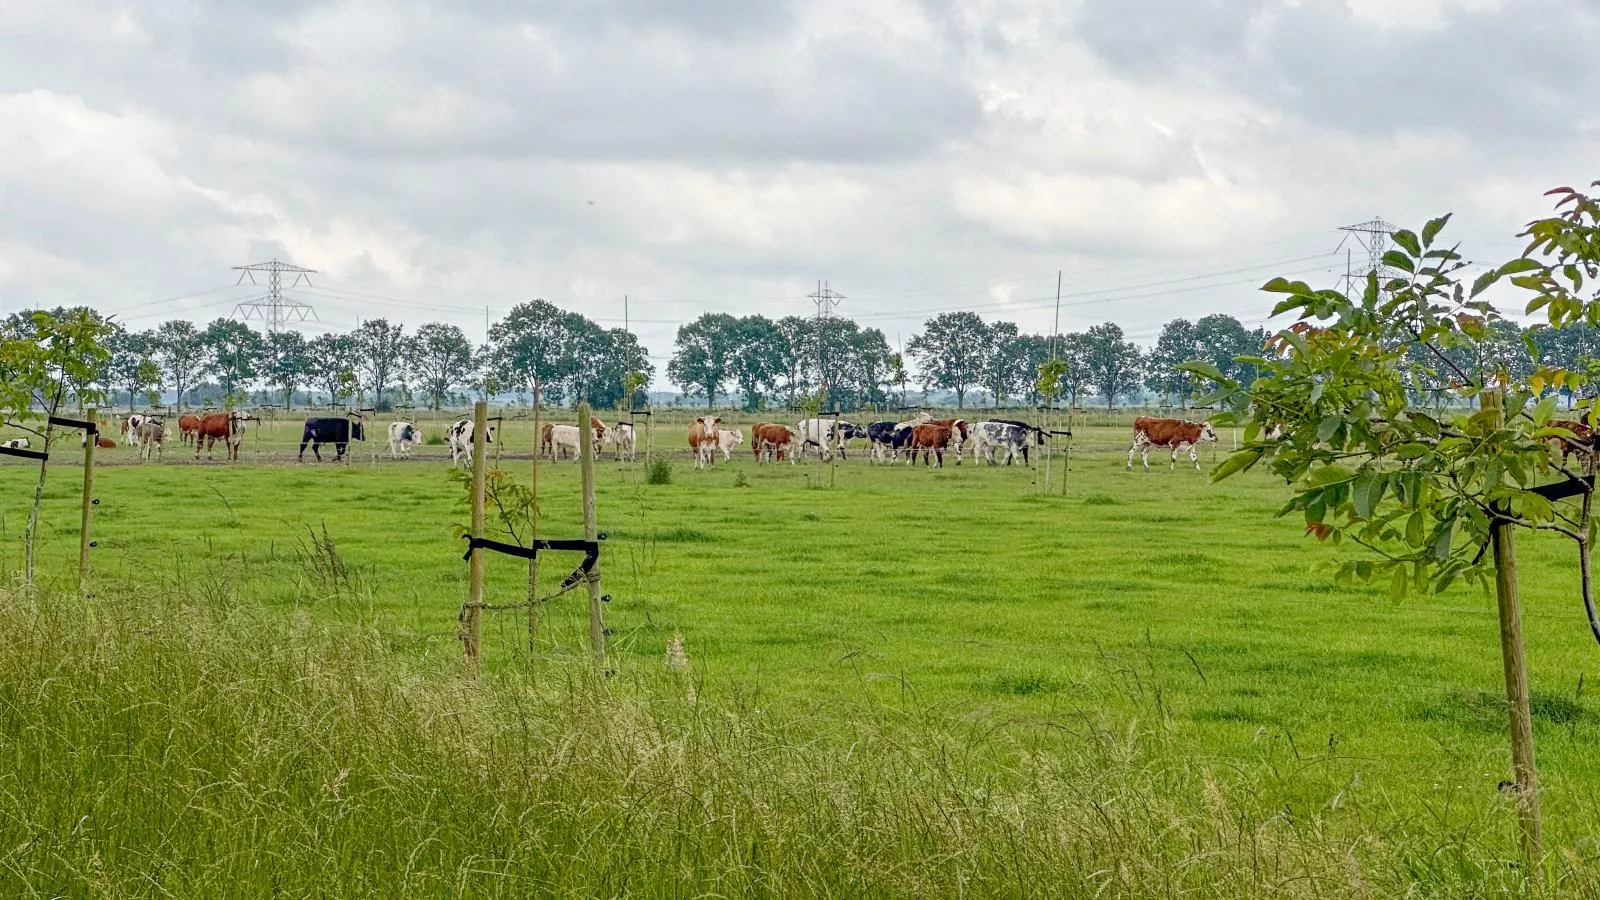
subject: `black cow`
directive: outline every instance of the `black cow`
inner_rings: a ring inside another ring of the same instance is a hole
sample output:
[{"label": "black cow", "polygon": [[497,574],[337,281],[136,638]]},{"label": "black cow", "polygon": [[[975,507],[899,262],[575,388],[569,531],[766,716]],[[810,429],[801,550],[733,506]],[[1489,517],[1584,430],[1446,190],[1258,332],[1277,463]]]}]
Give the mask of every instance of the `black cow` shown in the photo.
[{"label": "black cow", "polygon": [[869,442],[872,459],[880,459],[887,458],[896,429],[894,421],[879,421],[869,423],[866,429],[866,436]]},{"label": "black cow", "polygon": [[312,417],[305,420],[301,443],[299,449],[299,457],[302,461],[307,444],[311,445],[315,458],[320,461],[319,447],[323,443],[334,443],[336,451],[336,461],[342,459],[351,440],[365,441],[362,423],[345,417]]}]

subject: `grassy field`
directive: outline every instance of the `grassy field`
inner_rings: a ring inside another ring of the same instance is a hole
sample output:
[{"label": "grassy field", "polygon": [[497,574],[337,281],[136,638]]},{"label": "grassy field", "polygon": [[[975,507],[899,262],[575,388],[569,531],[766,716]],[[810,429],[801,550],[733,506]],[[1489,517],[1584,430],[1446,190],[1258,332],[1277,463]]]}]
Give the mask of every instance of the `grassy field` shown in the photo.
[{"label": "grassy field", "polygon": [[[699,473],[680,455],[669,485],[644,485],[642,464],[601,463],[599,504],[617,676],[603,691],[585,683],[585,604],[576,592],[545,605],[537,660],[529,658],[522,612],[489,613],[484,635],[490,677],[473,686],[459,675],[456,619],[467,575],[453,527],[467,520],[464,489],[447,477],[443,446],[419,446],[412,461],[373,460],[369,443],[347,465],[294,463],[295,424],[283,422],[253,435],[239,464],[196,464],[170,444],[165,464],[133,465],[125,448],[102,453],[96,516],[96,597],[88,603],[10,597],[0,622],[6,743],[20,774],[0,783],[0,856],[23,894],[118,892],[205,895],[228,883],[314,894],[946,895],[1468,896],[1518,888],[1511,806],[1497,787],[1508,771],[1496,622],[1491,599],[1469,588],[1392,604],[1376,590],[1335,586],[1330,565],[1345,552],[1305,538],[1295,521],[1274,519],[1286,489],[1259,475],[1214,485],[1190,468],[1125,471],[1125,425],[1093,420],[1078,431],[1064,497],[1058,457],[1049,495],[1029,468],[875,466],[856,455],[840,465],[756,466],[748,453]],[[1567,545],[1524,537],[1522,575],[1554,894],[1594,896],[1600,839],[1600,706],[1585,693],[1600,655],[1586,631]],[[60,597],[77,550],[75,447],[53,465],[43,532],[45,597]],[[577,466],[541,464],[542,537],[581,535]],[[0,464],[6,567],[16,569],[33,469]],[[490,601],[522,599],[527,568],[511,557],[490,557]],[[500,465],[525,479],[532,427],[508,421]],[[197,755],[191,767],[131,735],[155,728]],[[680,633],[691,664],[687,680],[664,675],[663,652]],[[328,804],[329,778],[371,801],[357,813]],[[542,564],[546,591],[576,562],[557,553]],[[682,427],[662,422],[655,446],[678,451]],[[211,701],[165,702],[176,683]],[[138,797],[117,799],[107,785],[134,781]]]}]

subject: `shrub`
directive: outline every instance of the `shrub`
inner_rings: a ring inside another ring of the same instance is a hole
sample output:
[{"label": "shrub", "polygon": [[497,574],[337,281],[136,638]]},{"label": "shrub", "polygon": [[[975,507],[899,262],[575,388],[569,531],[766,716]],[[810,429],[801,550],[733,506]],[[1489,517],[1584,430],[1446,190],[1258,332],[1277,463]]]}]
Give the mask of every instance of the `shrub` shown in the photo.
[{"label": "shrub", "polygon": [[670,483],[672,474],[672,464],[669,459],[657,457],[647,461],[646,474],[647,483],[651,485],[665,485]]}]

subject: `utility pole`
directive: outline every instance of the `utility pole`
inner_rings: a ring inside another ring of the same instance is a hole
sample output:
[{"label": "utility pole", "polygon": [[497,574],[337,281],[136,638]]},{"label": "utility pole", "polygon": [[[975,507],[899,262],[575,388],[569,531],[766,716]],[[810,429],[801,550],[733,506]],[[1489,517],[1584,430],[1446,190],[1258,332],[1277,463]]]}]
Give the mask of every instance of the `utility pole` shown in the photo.
[{"label": "utility pole", "polygon": [[625,331],[631,331],[629,323],[629,299],[627,294],[624,295],[624,315]]},{"label": "utility pole", "polygon": [[[825,405],[831,392],[831,385],[828,378],[826,364],[824,339],[825,323],[830,318],[833,308],[846,297],[833,291],[827,281],[819,281],[817,291],[807,296],[815,302],[817,309],[816,315],[817,355],[819,382],[822,389],[821,404]],[[823,408],[819,404],[819,411]]]},{"label": "utility pole", "polygon": [[301,321],[318,318],[312,306],[283,295],[282,275],[287,272],[296,276],[289,288],[297,287],[303,280],[310,287],[309,274],[316,274],[315,270],[283,262],[274,258],[268,262],[235,267],[234,270],[241,271],[238,284],[242,284],[246,278],[256,285],[255,273],[264,273],[267,278],[267,294],[239,303],[234,310],[244,320],[255,318],[266,321],[268,333],[280,331],[291,318]]},{"label": "utility pole", "polygon": [[1059,332],[1059,317],[1062,283],[1062,270],[1058,270],[1058,281],[1055,304],[1055,313],[1051,339],[1052,361],[1057,358],[1057,347]]}]

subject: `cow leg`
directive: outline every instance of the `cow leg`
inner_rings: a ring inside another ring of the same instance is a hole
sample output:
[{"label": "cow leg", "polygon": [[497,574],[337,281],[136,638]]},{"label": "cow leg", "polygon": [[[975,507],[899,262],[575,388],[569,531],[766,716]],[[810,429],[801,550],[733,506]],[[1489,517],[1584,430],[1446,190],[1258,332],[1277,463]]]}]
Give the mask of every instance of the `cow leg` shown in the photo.
[{"label": "cow leg", "polygon": [[1197,445],[1191,445],[1189,452],[1189,457],[1194,464],[1197,472],[1202,470],[1198,461]]},{"label": "cow leg", "polygon": [[1126,469],[1131,470],[1135,456],[1138,450],[1139,443],[1136,438],[1128,452]]}]

